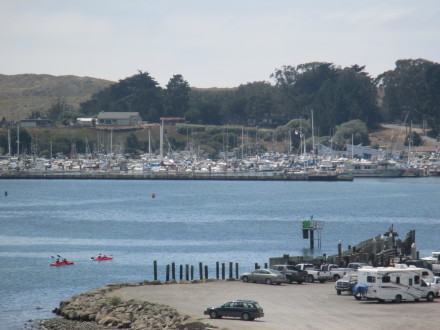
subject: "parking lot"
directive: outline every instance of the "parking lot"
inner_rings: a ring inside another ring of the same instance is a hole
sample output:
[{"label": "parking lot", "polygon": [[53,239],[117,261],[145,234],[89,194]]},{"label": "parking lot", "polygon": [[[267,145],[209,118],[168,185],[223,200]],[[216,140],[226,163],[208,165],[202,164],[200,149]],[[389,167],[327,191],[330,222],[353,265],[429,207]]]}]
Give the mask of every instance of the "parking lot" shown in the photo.
[{"label": "parking lot", "polygon": [[[172,306],[182,313],[194,316],[220,328],[233,330],[238,329],[356,329],[434,329],[438,327],[438,313],[440,309],[440,298],[431,303],[425,301],[396,303],[378,303],[374,301],[358,301],[346,292],[338,296],[334,287],[334,282],[314,283],[271,285],[251,283],[244,283],[240,281],[216,281],[207,283],[193,284],[154,285],[138,287],[127,287],[111,293],[125,299],[139,299]],[[212,319],[202,313],[207,306],[220,305],[233,299],[248,299],[258,301],[264,310],[265,316],[254,321],[245,321],[230,318]]]}]

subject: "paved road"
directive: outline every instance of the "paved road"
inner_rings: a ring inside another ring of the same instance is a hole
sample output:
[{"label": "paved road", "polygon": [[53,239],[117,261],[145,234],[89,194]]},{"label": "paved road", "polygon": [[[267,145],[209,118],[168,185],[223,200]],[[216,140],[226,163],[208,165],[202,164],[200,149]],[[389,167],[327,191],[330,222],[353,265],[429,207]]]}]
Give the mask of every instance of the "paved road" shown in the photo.
[{"label": "paved road", "polygon": [[[125,299],[139,299],[171,306],[181,312],[203,320],[222,329],[238,330],[255,329],[267,330],[298,329],[323,329],[330,330],[361,329],[365,330],[374,329],[437,329],[439,324],[438,315],[440,308],[440,298],[431,303],[424,301],[417,302],[389,303],[380,304],[372,301],[357,301],[351,296],[347,294],[337,295],[334,286],[334,282],[306,284],[294,284],[272,285],[249,283],[243,283],[239,281],[217,281],[208,283],[194,284],[182,284],[134,287],[127,287],[110,293]],[[209,306],[219,305],[234,299],[249,299],[258,301],[264,309],[265,317],[247,322],[239,319],[225,318],[212,320],[203,314],[204,309]]]},{"label": "paved road", "polygon": [[[417,133],[421,135],[422,135],[422,141],[423,139],[425,145],[428,146],[436,146],[439,144],[437,140],[437,139],[426,136],[423,136],[424,132],[422,128],[414,128],[413,126],[412,130]],[[400,125],[388,124],[383,124],[381,125],[385,128],[401,131],[403,135],[402,134],[402,138],[403,140],[405,135],[408,128],[408,127]]]}]

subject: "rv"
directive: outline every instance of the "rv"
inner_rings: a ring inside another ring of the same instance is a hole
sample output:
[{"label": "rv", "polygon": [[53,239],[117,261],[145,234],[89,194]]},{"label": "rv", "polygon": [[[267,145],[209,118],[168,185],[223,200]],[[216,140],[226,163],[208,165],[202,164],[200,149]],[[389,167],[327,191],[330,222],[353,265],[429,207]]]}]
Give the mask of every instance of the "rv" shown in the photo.
[{"label": "rv", "polygon": [[436,286],[432,285],[433,279],[433,274],[430,270],[402,264],[399,264],[394,267],[380,267],[376,268],[370,267],[366,267],[358,269],[358,285],[367,289],[363,293],[363,297],[381,302],[388,300],[397,302],[406,301],[418,301],[423,298],[432,301],[436,297],[439,290]]}]

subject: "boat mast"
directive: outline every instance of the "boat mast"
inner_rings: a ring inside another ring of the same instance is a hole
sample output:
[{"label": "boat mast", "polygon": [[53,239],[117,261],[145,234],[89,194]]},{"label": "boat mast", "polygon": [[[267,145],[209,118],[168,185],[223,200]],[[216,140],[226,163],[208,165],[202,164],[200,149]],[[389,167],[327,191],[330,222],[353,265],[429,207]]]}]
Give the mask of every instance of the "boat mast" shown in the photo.
[{"label": "boat mast", "polygon": [[17,154],[18,158],[20,154],[19,146],[20,142],[19,129],[19,122],[17,122]]},{"label": "boat mast", "polygon": [[244,127],[242,124],[242,134],[241,134],[242,136],[241,141],[242,139],[241,148],[241,158],[243,161],[244,155]]},{"label": "boat mast", "polygon": [[151,130],[149,127],[148,132],[148,146],[149,156],[151,156]]},{"label": "boat mast", "polygon": [[8,128],[8,151],[9,161],[11,157],[11,142],[10,131]]},{"label": "boat mast", "polygon": [[290,157],[292,150],[292,131],[290,127],[288,131],[289,137],[289,153],[288,153]]},{"label": "boat mast", "polygon": [[164,118],[161,118],[162,120],[160,128],[160,155],[163,160],[163,142],[164,126]]},{"label": "boat mast", "polygon": [[315,154],[315,150],[314,133],[314,123],[313,114],[313,110],[311,110],[311,117],[312,133],[312,154]]},{"label": "boat mast", "polygon": [[351,159],[354,159],[354,149],[353,145],[354,141],[354,136],[352,132],[351,151]]},{"label": "boat mast", "polygon": [[407,163],[409,166],[410,162],[410,157],[412,137],[412,121],[410,121],[409,131],[408,140],[408,152]]}]

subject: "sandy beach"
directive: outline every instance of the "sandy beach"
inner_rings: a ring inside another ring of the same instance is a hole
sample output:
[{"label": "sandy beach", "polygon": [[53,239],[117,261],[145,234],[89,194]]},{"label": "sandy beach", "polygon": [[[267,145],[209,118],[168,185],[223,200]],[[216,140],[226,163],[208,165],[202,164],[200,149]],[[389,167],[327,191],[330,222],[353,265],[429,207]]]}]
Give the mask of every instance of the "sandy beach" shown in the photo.
[{"label": "sandy beach", "polygon": [[[191,284],[155,285],[136,287],[126,287],[112,292],[111,296],[118,296],[124,299],[137,299],[172,306],[182,313],[188,314],[222,329],[238,330],[245,329],[324,329],[421,329],[436,328],[438,324],[437,316],[440,300],[435,300],[431,303],[425,301],[396,303],[379,303],[372,301],[356,301],[353,296],[347,294],[337,295],[334,286],[334,282],[306,284],[293,284],[271,285],[248,283],[243,283],[239,281],[216,281],[207,283]],[[209,306],[220,305],[233,299],[249,299],[258,301],[264,309],[265,317],[252,321],[244,321],[232,318],[212,319],[202,313]]]}]

